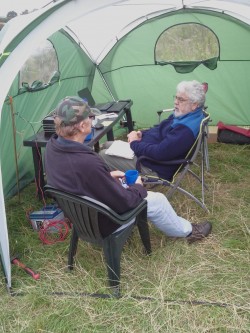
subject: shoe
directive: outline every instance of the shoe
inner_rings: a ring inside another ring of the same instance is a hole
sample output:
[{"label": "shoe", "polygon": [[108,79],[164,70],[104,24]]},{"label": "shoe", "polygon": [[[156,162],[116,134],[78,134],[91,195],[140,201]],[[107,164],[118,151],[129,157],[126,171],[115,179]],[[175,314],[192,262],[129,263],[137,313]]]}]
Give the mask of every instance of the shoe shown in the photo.
[{"label": "shoe", "polygon": [[188,242],[189,243],[193,243],[193,242],[201,240],[209,235],[212,229],[212,225],[210,222],[206,221],[198,224],[192,224],[192,233],[188,236],[186,237]]}]

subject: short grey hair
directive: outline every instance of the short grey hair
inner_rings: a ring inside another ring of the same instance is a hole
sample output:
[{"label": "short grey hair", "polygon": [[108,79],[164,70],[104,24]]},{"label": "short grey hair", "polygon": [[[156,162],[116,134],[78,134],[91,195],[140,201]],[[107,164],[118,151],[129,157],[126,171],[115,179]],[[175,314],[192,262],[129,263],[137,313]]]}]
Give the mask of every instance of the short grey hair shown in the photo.
[{"label": "short grey hair", "polygon": [[[55,117],[54,120],[55,126],[55,130],[56,134],[62,137],[72,137],[76,135],[76,134],[80,132],[80,123],[78,123],[70,125],[66,125],[66,127],[63,123],[62,125],[62,121],[59,117]],[[86,120],[82,120],[83,122]]]},{"label": "short grey hair", "polygon": [[179,93],[185,93],[190,100],[194,103],[197,103],[199,107],[203,107],[204,106],[206,97],[205,96],[205,92],[203,84],[195,80],[191,81],[183,81],[178,84],[176,90]]}]

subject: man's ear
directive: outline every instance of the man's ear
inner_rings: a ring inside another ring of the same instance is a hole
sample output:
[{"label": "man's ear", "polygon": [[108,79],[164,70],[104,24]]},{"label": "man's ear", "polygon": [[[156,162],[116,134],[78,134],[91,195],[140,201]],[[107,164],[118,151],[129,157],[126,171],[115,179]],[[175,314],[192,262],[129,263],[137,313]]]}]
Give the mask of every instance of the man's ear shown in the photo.
[{"label": "man's ear", "polygon": [[83,121],[81,121],[78,126],[80,132],[84,132],[86,127],[86,123]]},{"label": "man's ear", "polygon": [[198,107],[198,103],[192,103],[192,111],[193,111]]}]

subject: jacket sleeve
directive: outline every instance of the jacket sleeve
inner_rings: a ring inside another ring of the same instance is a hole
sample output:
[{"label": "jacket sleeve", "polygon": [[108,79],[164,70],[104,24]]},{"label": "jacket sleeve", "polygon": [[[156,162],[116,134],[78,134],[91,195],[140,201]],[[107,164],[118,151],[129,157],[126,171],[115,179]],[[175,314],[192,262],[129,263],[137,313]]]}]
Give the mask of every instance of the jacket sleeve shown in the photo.
[{"label": "jacket sleeve", "polygon": [[[135,184],[126,189],[122,185],[119,180],[117,180],[111,176],[108,168],[104,162],[101,157],[97,156],[92,164],[93,168],[88,168],[84,173],[84,177],[82,177],[82,187],[85,193],[90,196],[102,202],[107,205],[118,213],[123,213],[127,211],[136,207],[147,195],[147,190],[143,186],[139,184]],[[87,179],[89,181],[84,181]]]},{"label": "jacket sleeve", "polygon": [[130,143],[131,148],[134,152],[137,157],[144,155],[151,158],[161,161],[166,161],[175,159],[184,154],[189,150],[193,143],[194,143],[195,139],[191,130],[185,126],[181,125],[174,128],[166,134],[164,138],[157,143],[151,143],[143,141],[144,140],[138,141],[134,141]]}]

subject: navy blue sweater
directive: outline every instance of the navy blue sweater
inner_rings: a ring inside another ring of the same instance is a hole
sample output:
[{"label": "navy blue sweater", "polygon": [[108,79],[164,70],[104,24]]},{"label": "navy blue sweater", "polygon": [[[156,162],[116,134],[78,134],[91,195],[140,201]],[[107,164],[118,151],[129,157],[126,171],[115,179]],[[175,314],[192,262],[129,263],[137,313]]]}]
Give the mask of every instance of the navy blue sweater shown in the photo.
[{"label": "navy blue sweater", "polygon": [[[170,115],[168,119],[164,120],[158,125],[142,132],[142,137],[141,141],[137,140],[130,143],[130,145],[136,156],[139,157],[143,155],[150,158],[160,161],[169,161],[175,159],[180,159],[184,158],[194,143],[199,132],[200,124],[204,116],[202,109],[200,108],[183,116],[175,117],[174,114]],[[143,161],[142,164],[154,171],[162,178],[169,180],[171,180],[178,166],[166,166],[154,164],[153,162],[147,161]]]}]

